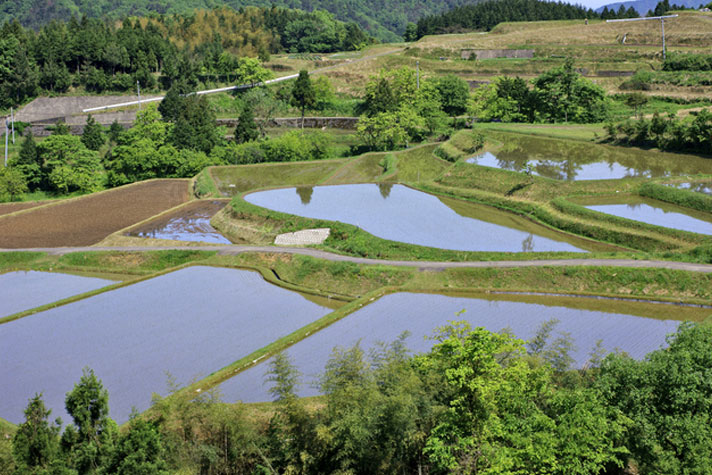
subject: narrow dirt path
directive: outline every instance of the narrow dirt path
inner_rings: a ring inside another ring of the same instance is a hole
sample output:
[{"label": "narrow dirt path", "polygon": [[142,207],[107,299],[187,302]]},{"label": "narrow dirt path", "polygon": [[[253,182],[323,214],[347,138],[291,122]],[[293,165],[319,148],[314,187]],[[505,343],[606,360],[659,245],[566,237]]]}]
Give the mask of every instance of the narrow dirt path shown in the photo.
[{"label": "narrow dirt path", "polygon": [[141,246],[115,247],[93,247],[32,248],[22,249],[0,249],[0,252],[46,252],[52,255],[62,255],[74,252],[94,252],[103,251],[136,252],[170,250],[216,251],[221,255],[234,255],[251,252],[298,254],[333,261],[350,262],[358,264],[375,265],[385,265],[399,267],[413,267],[422,270],[431,270],[436,271],[455,268],[498,268],[591,266],[638,268],[654,268],[708,273],[712,273],[712,264],[703,264],[667,261],[624,259],[553,259],[510,261],[483,261],[449,262],[384,260],[341,255],[310,248],[292,247],[228,245],[224,246],[169,246],[163,247]]}]

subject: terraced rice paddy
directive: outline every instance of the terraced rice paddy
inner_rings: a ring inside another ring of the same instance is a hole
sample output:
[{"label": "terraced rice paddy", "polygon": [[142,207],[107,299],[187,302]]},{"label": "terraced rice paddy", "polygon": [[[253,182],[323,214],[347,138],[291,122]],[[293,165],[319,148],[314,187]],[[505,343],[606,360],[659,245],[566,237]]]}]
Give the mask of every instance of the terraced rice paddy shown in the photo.
[{"label": "terraced rice paddy", "polygon": [[515,134],[496,133],[491,135],[503,144],[495,152],[485,152],[468,159],[469,163],[502,169],[518,171],[524,171],[527,164],[531,165],[535,174],[549,178],[570,181],[608,179],[617,179],[629,177],[643,177],[648,178],[700,174],[712,174],[712,161],[697,156],[657,152],[587,143],[526,136]]},{"label": "terraced rice paddy", "polygon": [[[286,351],[303,376],[304,384],[298,392],[302,397],[320,393],[312,384],[322,372],[335,344],[345,348],[357,344],[366,352],[378,342],[391,343],[407,330],[410,334],[405,341],[409,349],[415,352],[428,351],[435,341],[424,337],[431,336],[436,328],[452,321],[468,321],[473,327],[482,326],[494,332],[509,328],[518,338],[531,339],[544,321],[554,318],[560,320],[551,336],[555,339],[560,332],[568,332],[572,337],[576,347],[571,355],[579,367],[585,363],[598,340],[602,340],[603,348],[609,351],[619,349],[638,359],[665,344],[665,335],[675,331],[680,321],[660,320],[616,313],[616,302],[610,302],[609,311],[595,311],[559,306],[561,301],[553,297],[547,298],[547,305],[508,300],[497,300],[492,296],[480,298],[467,298],[430,294],[397,293],[386,296],[294,345]],[[226,401],[256,402],[270,400],[268,384],[264,384],[269,360],[239,374],[221,384],[220,389]]]},{"label": "terraced rice paddy", "polygon": [[0,318],[47,304],[66,298],[101,288],[115,283],[109,280],[65,274],[33,271],[14,271],[0,275]]},{"label": "terraced rice paddy", "polygon": [[635,197],[603,199],[591,200],[586,207],[593,210],[629,219],[665,227],[703,234],[712,235],[712,216],[705,213],[695,211],[658,201]]},{"label": "terraced rice paddy", "polygon": [[386,239],[439,248],[459,250],[517,252],[548,251],[565,251],[580,252],[584,250],[566,241],[563,236],[510,214],[498,211],[493,208],[446,200],[399,185],[381,184],[363,184],[314,187],[309,189],[295,188],[271,190],[249,194],[244,198],[251,203],[270,209],[306,217],[339,221],[353,224],[376,236]]},{"label": "terraced rice paddy", "polygon": [[227,204],[227,200],[205,200],[193,202],[173,212],[151,221],[129,231],[127,235],[131,236],[182,241],[227,244],[232,243],[210,225],[210,219]]},{"label": "terraced rice paddy", "polygon": [[0,387],[4,388],[0,402],[0,417],[15,423],[21,422],[28,397],[43,391],[45,401],[53,416],[68,419],[63,409],[65,395],[79,379],[85,366],[92,367],[110,393],[110,416],[120,423],[128,419],[132,406],[142,411],[149,407],[152,392],[166,394],[166,371],[174,376],[180,385],[217,370],[328,313],[329,309],[316,304],[298,294],[267,283],[256,272],[206,267],[191,267],[0,325]]}]

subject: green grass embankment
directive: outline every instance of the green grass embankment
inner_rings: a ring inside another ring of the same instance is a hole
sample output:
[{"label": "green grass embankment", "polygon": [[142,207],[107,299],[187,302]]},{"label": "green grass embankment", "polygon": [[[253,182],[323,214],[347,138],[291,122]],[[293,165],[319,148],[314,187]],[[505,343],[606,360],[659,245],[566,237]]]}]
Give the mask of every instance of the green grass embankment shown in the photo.
[{"label": "green grass embankment", "polygon": [[222,233],[232,240],[239,241],[248,238],[263,244],[272,243],[276,235],[306,229],[330,227],[331,232],[326,241],[318,247],[328,251],[367,258],[434,261],[526,260],[530,259],[575,258],[589,257],[589,254],[569,252],[549,252],[537,253],[455,251],[416,245],[379,238],[353,225],[340,222],[301,217],[259,207],[237,197],[222,211],[226,214],[227,220],[210,221]]},{"label": "green grass embankment", "polygon": [[644,183],[639,190],[639,194],[642,196],[681,206],[703,212],[712,213],[712,196],[687,190],[676,188],[655,183]]}]

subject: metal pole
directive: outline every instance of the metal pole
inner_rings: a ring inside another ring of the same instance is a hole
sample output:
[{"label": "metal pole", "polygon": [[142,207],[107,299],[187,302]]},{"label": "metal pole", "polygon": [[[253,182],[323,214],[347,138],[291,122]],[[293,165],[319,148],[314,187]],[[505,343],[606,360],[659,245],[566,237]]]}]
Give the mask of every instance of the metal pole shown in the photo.
[{"label": "metal pole", "polygon": [[420,85],[419,72],[419,61],[416,61],[416,70],[417,84],[417,88],[418,90]]},{"label": "metal pole", "polygon": [[8,120],[9,119],[5,118],[5,157],[4,166],[7,167],[8,155],[8,141],[9,135],[8,124]]},{"label": "metal pole", "polygon": [[664,18],[661,18],[661,24],[662,38],[663,58],[664,62],[666,58],[666,50],[665,35],[664,22]]},{"label": "metal pole", "polygon": [[139,111],[141,108],[141,102],[140,89],[140,85],[138,79],[137,81],[137,87],[138,99],[138,103]]},{"label": "metal pole", "polygon": [[14,119],[14,110],[15,109],[11,108],[12,127],[12,141],[14,145],[15,143],[15,138]]}]

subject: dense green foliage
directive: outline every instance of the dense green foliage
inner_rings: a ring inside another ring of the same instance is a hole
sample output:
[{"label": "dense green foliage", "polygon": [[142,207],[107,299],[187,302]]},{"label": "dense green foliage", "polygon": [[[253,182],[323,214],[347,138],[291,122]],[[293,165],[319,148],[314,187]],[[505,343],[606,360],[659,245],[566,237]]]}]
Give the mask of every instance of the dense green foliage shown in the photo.
[{"label": "dense green foliage", "polygon": [[455,33],[476,30],[490,30],[499,23],[517,21],[533,21],[596,18],[600,17],[593,10],[563,2],[551,2],[539,0],[488,0],[488,1],[460,6],[440,15],[426,16],[417,21],[416,39],[426,35],[448,33]]},{"label": "dense green foliage", "polygon": [[712,71],[712,55],[708,54],[677,54],[669,54],[663,64],[663,69],[666,71]]},{"label": "dense green foliage", "polygon": [[224,405],[213,392],[186,394],[174,387],[171,398],[155,397],[153,409],[144,416],[133,416],[125,431],[118,435],[114,423],[106,417],[109,403],[105,389],[90,370],[67,396],[66,405],[75,422],[59,437],[59,425],[49,423],[40,395],[30,399],[25,418],[13,439],[15,462],[21,473],[67,473],[150,473],[183,472],[218,473],[478,473],[586,474],[603,473],[709,473],[712,456],[712,433],[709,422],[712,411],[712,393],[708,374],[712,361],[712,326],[684,324],[668,338],[668,348],[652,352],[641,362],[620,353],[606,354],[599,346],[593,347],[584,369],[571,369],[573,344],[568,334],[556,331],[557,320],[549,320],[526,344],[506,331],[495,333],[456,322],[435,330],[430,352],[411,356],[403,341],[407,334],[389,344],[378,344],[367,353],[358,345],[334,349],[317,384],[324,396],[316,406],[296,397],[302,377],[285,354],[278,354],[272,361],[266,378],[275,402],[267,416],[248,414],[248,405]]},{"label": "dense green foliage", "polygon": [[326,135],[320,132],[310,132],[290,131],[278,137],[243,143],[231,143],[214,149],[211,155],[214,161],[235,165],[252,164],[267,162],[286,162],[324,159],[329,157],[330,144]]},{"label": "dense green foliage", "polygon": [[190,15],[195,9],[212,9],[226,6],[238,10],[251,6],[256,6],[268,8],[272,6],[303,10],[309,12],[317,10],[328,11],[341,21],[350,22],[367,30],[373,35],[382,40],[395,41],[405,29],[407,22],[414,22],[423,16],[441,12],[466,2],[459,0],[441,0],[425,3],[412,0],[404,0],[390,3],[387,8],[375,0],[362,0],[355,2],[340,0],[301,0],[297,1],[277,0],[110,0],[55,0],[51,2],[44,0],[13,0],[0,4],[0,22],[17,19],[25,26],[38,29],[52,20],[68,20],[73,16],[87,16],[91,18],[106,18],[114,20],[122,19],[128,16],[150,16],[155,13],[164,14]]},{"label": "dense green foliage", "polygon": [[540,75],[532,81],[533,89],[522,78],[500,77],[495,79],[492,84],[479,88],[475,93],[475,99],[472,111],[474,116],[483,121],[500,120],[506,122],[567,122],[586,123],[601,122],[609,116],[610,102],[603,88],[583,77],[574,70],[572,59],[567,59],[563,65],[552,69]]},{"label": "dense green foliage", "polygon": [[656,147],[663,150],[697,153],[712,155],[712,110],[704,109],[683,119],[671,114],[665,118],[656,113],[649,119],[643,117],[633,120],[629,120],[616,124],[608,124],[606,127],[609,141],[647,147]]},{"label": "dense green foliage", "polygon": [[375,150],[391,150],[422,139],[428,136],[439,138],[447,137],[452,130],[448,123],[447,115],[460,115],[466,110],[469,99],[469,86],[464,80],[453,75],[427,78],[418,86],[416,71],[407,67],[394,70],[381,70],[377,76],[372,76],[366,85],[364,99],[360,109],[363,113],[358,124],[358,133],[368,147]]},{"label": "dense green foliage", "polygon": [[201,83],[228,83],[253,84],[269,78],[272,73],[262,68],[257,56],[266,61],[271,53],[283,51],[302,52],[323,52],[358,49],[373,41],[357,25],[340,22],[324,11],[306,12],[273,7],[269,8],[248,8],[237,12],[228,8],[198,12],[182,16],[160,16],[123,21],[120,25],[96,19],[70,17],[67,22],[51,21],[36,32],[24,28],[17,22],[5,23],[0,30],[0,107],[18,105],[40,93],[62,93],[76,87],[83,87],[86,92],[101,93],[107,91],[135,91],[138,82],[143,91],[168,87],[180,80],[187,92],[194,91]]}]

